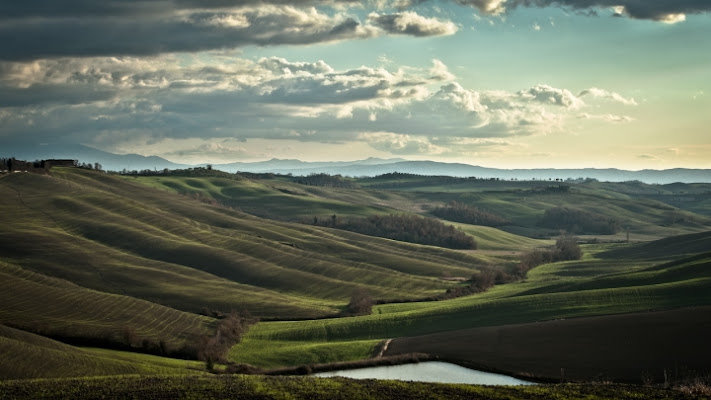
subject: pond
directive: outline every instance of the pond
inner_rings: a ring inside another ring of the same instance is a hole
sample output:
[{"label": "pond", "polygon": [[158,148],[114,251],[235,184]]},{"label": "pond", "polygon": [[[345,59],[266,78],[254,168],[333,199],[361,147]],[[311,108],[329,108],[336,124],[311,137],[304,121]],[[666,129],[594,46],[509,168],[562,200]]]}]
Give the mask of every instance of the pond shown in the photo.
[{"label": "pond", "polygon": [[433,361],[419,363],[388,366],[382,366],[316,373],[311,376],[324,377],[331,377],[336,376],[357,379],[384,379],[425,382],[452,383],[487,385],[531,385],[535,383],[522,380],[504,375],[475,370],[444,362]]}]

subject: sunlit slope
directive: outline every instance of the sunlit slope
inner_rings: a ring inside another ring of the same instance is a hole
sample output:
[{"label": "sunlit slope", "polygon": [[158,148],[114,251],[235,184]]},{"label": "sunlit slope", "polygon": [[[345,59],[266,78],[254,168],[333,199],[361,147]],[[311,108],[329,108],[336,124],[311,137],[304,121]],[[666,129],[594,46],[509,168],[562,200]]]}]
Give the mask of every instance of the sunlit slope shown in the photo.
[{"label": "sunlit slope", "polygon": [[472,205],[512,221],[511,225],[503,227],[503,229],[531,236],[556,235],[557,231],[553,229],[540,227],[540,222],[546,210],[558,207],[564,207],[581,210],[588,213],[617,221],[620,227],[620,239],[629,231],[633,240],[651,237],[659,238],[677,234],[705,231],[711,227],[711,219],[707,216],[692,213],[655,200],[631,197],[620,193],[612,193],[608,191],[587,189],[574,186],[567,192],[538,190],[468,193],[455,194],[449,193],[418,193],[421,202],[439,202],[443,204],[452,201]]},{"label": "sunlit slope", "polygon": [[[199,177],[154,176],[131,178],[143,184],[164,190],[218,202],[253,214],[277,219],[307,222],[333,215],[344,217],[360,217],[377,214],[412,213],[429,216],[428,211],[454,201],[471,206],[509,220],[511,224],[500,228],[506,231],[536,238],[557,235],[559,230],[540,226],[540,222],[546,210],[564,206],[619,222],[618,239],[625,239],[628,230],[633,240],[648,240],[667,236],[708,230],[711,226],[711,218],[705,213],[697,214],[663,202],[671,194],[670,188],[633,182],[614,184],[591,182],[572,184],[553,182],[457,181],[448,184],[447,179],[405,175],[381,189],[369,179],[355,180],[363,186],[359,189],[310,186],[296,183],[297,178],[274,176],[257,179],[214,177]],[[703,211],[703,193],[683,200],[684,208]],[[482,237],[485,248],[506,250],[510,245],[505,237],[502,243]],[[560,190],[560,186],[571,186],[566,190]],[[690,190],[703,190],[689,185]]]},{"label": "sunlit slope", "polygon": [[520,252],[554,244],[554,240],[546,240],[534,239],[514,234],[495,228],[486,226],[466,224],[454,222],[447,222],[476,238],[477,246],[478,250],[494,250],[501,251]]},{"label": "sunlit slope", "polygon": [[346,303],[355,287],[366,287],[376,299],[394,299],[421,298],[442,292],[453,284],[438,279],[445,273],[454,276],[470,276],[478,265],[490,263],[489,259],[433,247],[412,245],[335,230],[264,220],[222,207],[213,206],[182,196],[155,190],[120,178],[78,169],[55,169],[53,177],[24,174],[0,179],[0,196],[7,200],[1,204],[5,229],[0,234],[0,253],[7,261],[27,269],[56,276],[89,288],[143,298],[188,311],[200,311],[203,307],[225,311],[246,310],[263,317],[297,318],[330,314]]},{"label": "sunlit slope", "polygon": [[232,179],[215,177],[145,176],[147,177],[128,178],[149,186],[197,198],[213,200],[227,206],[240,209],[251,214],[288,220],[309,221],[316,217],[329,217],[334,214],[344,217],[357,217],[391,213],[409,204],[406,198],[397,194],[354,189],[326,188],[296,184],[285,178],[261,179],[253,180],[236,177]]},{"label": "sunlit slope", "polygon": [[192,361],[177,360],[154,356],[105,350],[79,348],[27,332],[0,325],[0,380],[15,379],[48,378],[137,374],[198,374],[203,367],[203,363]]},{"label": "sunlit slope", "polygon": [[[497,286],[482,294],[438,302],[379,305],[371,316],[314,321],[261,323],[252,328],[242,344],[237,345],[230,354],[234,360],[271,366],[279,364],[298,364],[304,361],[298,350],[314,342],[327,347],[332,343],[349,342],[353,349],[352,354],[367,351],[368,340],[411,336],[470,328],[532,322],[554,319],[658,310],[711,304],[711,254],[706,253],[688,257],[685,252],[667,254],[667,260],[646,261],[633,258],[609,260],[604,257],[610,246],[603,247],[588,246],[584,260],[543,265],[530,271],[527,280],[523,282]],[[680,244],[685,241],[695,241],[695,234],[675,239]],[[278,351],[278,359],[268,350],[275,341]]]}]

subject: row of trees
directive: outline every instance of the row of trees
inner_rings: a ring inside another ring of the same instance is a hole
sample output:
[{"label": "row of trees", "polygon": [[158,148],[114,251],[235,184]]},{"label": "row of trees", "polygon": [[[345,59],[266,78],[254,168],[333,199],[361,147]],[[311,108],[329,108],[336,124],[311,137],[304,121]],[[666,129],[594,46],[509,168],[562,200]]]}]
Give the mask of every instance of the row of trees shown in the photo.
[{"label": "row of trees", "polygon": [[539,225],[545,227],[555,229],[561,229],[574,234],[614,234],[619,232],[621,228],[619,221],[605,216],[578,209],[566,207],[555,207],[545,211]]},{"label": "row of trees", "polygon": [[530,269],[540,265],[552,262],[578,260],[582,257],[582,251],[575,236],[566,235],[562,235],[556,242],[553,248],[546,250],[533,250],[523,255],[515,273],[519,277],[523,278]]},{"label": "row of trees", "polygon": [[546,250],[534,250],[523,255],[518,265],[506,271],[489,267],[481,267],[478,272],[472,276],[467,286],[451,289],[445,293],[436,297],[434,300],[441,300],[484,292],[495,285],[514,282],[524,279],[528,271],[537,266],[547,263],[560,261],[579,260],[582,256],[582,252],[576,237],[565,235],[557,240],[555,246]]},{"label": "row of trees", "polygon": [[257,322],[257,318],[252,317],[248,312],[241,313],[232,312],[228,314],[218,323],[215,335],[211,337],[203,337],[197,347],[197,358],[202,361],[205,361],[208,370],[212,370],[214,362],[227,363],[226,355],[229,349],[241,340],[242,335],[246,332],[249,326]]},{"label": "row of trees", "polygon": [[335,188],[357,189],[361,187],[352,181],[340,175],[331,175],[323,173],[318,174],[313,174],[303,177],[297,177],[293,179],[294,182],[299,184],[313,186],[317,186]]},{"label": "row of trees", "polygon": [[442,207],[438,207],[431,211],[432,215],[448,220],[453,221],[470,224],[496,227],[510,224],[511,221],[489,212],[483,211],[476,207],[454,201],[452,201],[448,206]]},{"label": "row of trees", "polygon": [[380,237],[413,243],[443,247],[454,249],[477,249],[477,244],[472,237],[450,225],[446,225],[437,220],[413,215],[398,215],[374,216],[358,218],[339,219],[335,214],[331,218],[325,219],[314,218],[314,225],[327,226],[359,233],[367,235]]}]

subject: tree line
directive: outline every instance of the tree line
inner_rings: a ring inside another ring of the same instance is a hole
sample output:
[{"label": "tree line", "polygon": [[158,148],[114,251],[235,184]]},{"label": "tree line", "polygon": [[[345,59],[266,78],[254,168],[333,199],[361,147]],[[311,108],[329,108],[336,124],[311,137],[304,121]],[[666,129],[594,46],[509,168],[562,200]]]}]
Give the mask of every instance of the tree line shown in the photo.
[{"label": "tree line", "polygon": [[315,225],[337,228],[367,235],[420,244],[436,246],[454,249],[476,249],[477,245],[474,238],[450,225],[446,225],[437,220],[413,215],[392,215],[349,218],[340,218],[334,215],[329,218],[314,218]]},{"label": "tree line", "polygon": [[437,217],[452,221],[476,225],[480,225],[496,227],[511,224],[510,220],[504,218],[489,212],[483,211],[476,207],[454,201],[452,201],[449,205],[442,207],[438,207],[431,211],[431,214]]},{"label": "tree line", "polygon": [[340,175],[331,175],[323,173],[317,173],[306,176],[295,177],[291,180],[298,184],[312,186],[316,186],[334,188],[357,189],[361,187],[354,182]]},{"label": "tree line", "polygon": [[555,229],[561,229],[574,234],[604,234],[606,235],[618,233],[622,229],[618,220],[601,215],[578,209],[566,207],[554,207],[545,211],[539,225],[543,227]]}]

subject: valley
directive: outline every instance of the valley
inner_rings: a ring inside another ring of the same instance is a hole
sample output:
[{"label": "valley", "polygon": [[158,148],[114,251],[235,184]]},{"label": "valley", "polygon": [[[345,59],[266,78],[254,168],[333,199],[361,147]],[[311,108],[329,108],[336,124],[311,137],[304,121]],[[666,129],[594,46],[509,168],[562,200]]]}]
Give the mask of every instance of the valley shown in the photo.
[{"label": "valley", "polygon": [[[417,354],[546,382],[566,381],[587,382],[598,380],[639,384],[707,374],[705,337],[711,328],[707,307],[711,306],[711,204],[707,199],[711,184],[650,185],[639,182],[610,183],[587,180],[572,182],[512,181],[392,174],[371,178],[313,175],[233,174],[203,168],[128,175],[57,166],[48,174],[11,174],[0,177],[0,275],[1,379],[54,378],[123,375],[207,375],[229,371],[263,371],[314,366],[371,359],[383,341],[392,340],[384,356]],[[580,259],[540,261],[523,269],[523,259],[549,254],[564,234],[577,238]],[[473,248],[462,249],[426,244],[426,226],[468,237]],[[353,294],[366,292],[371,311],[360,315],[347,314]],[[227,330],[237,332],[233,343],[218,338]],[[365,223],[372,224],[368,235],[352,230]],[[490,275],[491,286],[475,286]],[[409,228],[392,229],[407,221]]]}]

